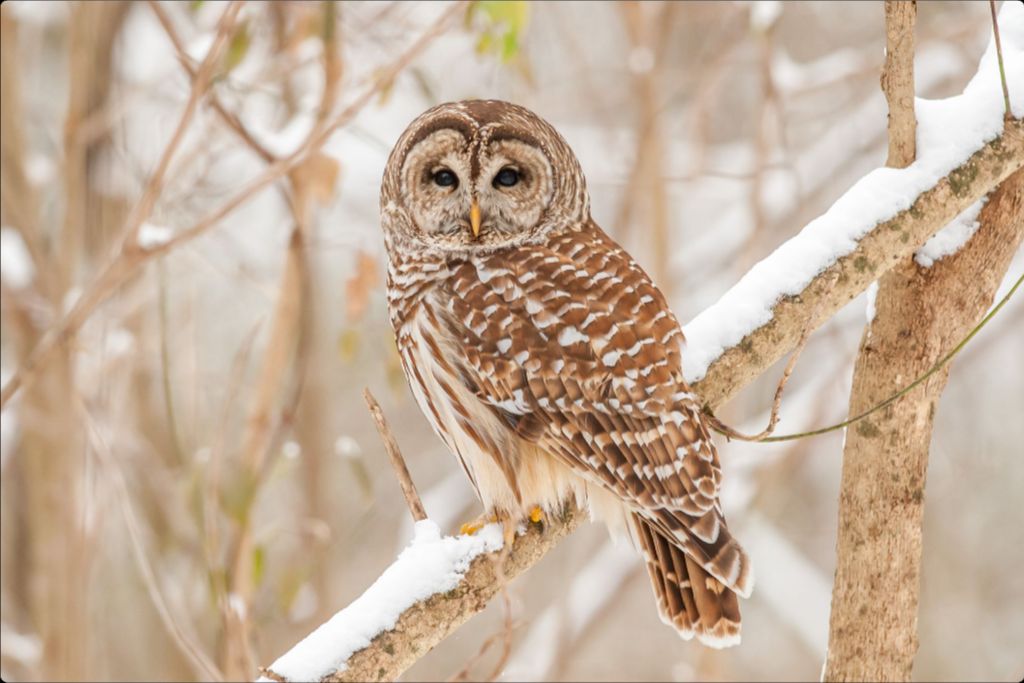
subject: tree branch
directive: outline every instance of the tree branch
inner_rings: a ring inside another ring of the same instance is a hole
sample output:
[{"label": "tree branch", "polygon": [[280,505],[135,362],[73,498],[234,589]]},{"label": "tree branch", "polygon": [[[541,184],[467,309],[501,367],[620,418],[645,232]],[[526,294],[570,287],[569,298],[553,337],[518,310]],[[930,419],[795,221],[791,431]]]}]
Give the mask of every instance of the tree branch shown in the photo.
[{"label": "tree branch", "polygon": [[923,242],[1024,164],[1024,121],[1012,118],[1006,124],[1003,134],[990,142],[920,195],[909,208],[880,223],[858,240],[855,248],[817,276],[798,294],[783,297],[772,309],[772,318],[715,358],[704,379],[693,384],[706,403],[714,407],[726,402],[784,355],[796,347],[805,325],[815,330],[892,267],[912,254]]},{"label": "tree branch", "polygon": [[373,418],[410,510],[414,523],[427,519],[427,515],[399,447],[380,406],[367,386],[363,393],[364,399]]},{"label": "tree branch", "polygon": [[[911,207],[876,225],[858,241],[856,248],[819,274],[797,295],[785,297],[774,306],[772,318],[710,364],[704,378],[692,387],[710,406],[720,406],[784,354],[794,349],[805,327],[817,328],[871,283],[906,257],[937,230],[1024,164],[1024,124],[1018,120],[1008,121],[1002,135],[987,144],[918,197]],[[456,589],[408,607],[393,627],[377,635],[369,646],[341,659],[348,667],[341,671],[324,671],[324,681],[392,680],[477,612],[482,611],[492,597],[499,592],[494,563],[497,552],[475,557]],[[531,524],[526,533],[517,538],[502,570],[510,580],[540,560],[560,539],[575,530],[584,515],[571,507],[562,519],[548,519],[542,530]],[[267,678],[280,681],[287,680],[273,665],[262,672]]]}]

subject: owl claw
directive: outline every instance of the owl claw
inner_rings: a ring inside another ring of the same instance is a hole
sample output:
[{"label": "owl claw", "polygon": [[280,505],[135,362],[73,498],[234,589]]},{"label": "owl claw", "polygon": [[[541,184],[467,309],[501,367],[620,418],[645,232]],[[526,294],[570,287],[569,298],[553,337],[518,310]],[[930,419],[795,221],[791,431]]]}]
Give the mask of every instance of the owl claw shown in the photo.
[{"label": "owl claw", "polygon": [[499,519],[497,515],[492,513],[493,514],[485,514],[470,522],[463,523],[460,527],[460,535],[474,535],[488,524],[497,522]]},{"label": "owl claw", "polygon": [[483,528],[484,524],[480,522],[468,522],[460,525],[460,535],[475,535],[479,530]]},{"label": "owl claw", "polygon": [[542,509],[538,506],[534,506],[531,510],[529,514],[529,518],[531,522],[536,523],[540,523],[544,519],[544,515]]}]

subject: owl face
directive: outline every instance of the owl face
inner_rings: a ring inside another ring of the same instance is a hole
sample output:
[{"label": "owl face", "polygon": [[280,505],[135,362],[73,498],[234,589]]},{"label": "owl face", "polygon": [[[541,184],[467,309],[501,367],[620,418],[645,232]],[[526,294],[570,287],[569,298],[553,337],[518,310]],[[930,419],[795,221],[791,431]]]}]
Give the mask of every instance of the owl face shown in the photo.
[{"label": "owl face", "polygon": [[589,209],[582,175],[573,153],[553,128],[531,112],[509,103],[490,101],[470,101],[438,106],[417,118],[399,140],[389,160],[382,188],[382,220],[388,241],[452,252],[486,251],[538,241],[550,232],[586,219]]}]

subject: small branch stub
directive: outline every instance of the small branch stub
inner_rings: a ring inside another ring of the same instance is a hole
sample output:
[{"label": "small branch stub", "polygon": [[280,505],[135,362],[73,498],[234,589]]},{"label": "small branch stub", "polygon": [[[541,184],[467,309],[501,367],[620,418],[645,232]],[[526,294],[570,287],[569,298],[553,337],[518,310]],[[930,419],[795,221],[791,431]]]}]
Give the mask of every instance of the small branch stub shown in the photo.
[{"label": "small branch stub", "polygon": [[999,69],[1004,102],[1004,116],[1008,119],[1012,118],[1012,110],[1010,102],[1004,63],[996,9],[995,6],[995,0],[989,0],[993,29],[993,34]]},{"label": "small branch stub", "polygon": [[388,425],[380,406],[368,388],[364,388],[364,399],[375,422],[387,453],[394,469],[414,521],[418,522],[427,519],[427,515],[397,443]]},{"label": "small branch stub", "polygon": [[911,164],[916,156],[916,121],[914,109],[914,30],[917,11],[917,1],[887,0],[884,5],[886,30],[886,54],[881,80],[881,87],[888,103],[889,115],[889,148],[887,166],[895,168],[903,168]]}]

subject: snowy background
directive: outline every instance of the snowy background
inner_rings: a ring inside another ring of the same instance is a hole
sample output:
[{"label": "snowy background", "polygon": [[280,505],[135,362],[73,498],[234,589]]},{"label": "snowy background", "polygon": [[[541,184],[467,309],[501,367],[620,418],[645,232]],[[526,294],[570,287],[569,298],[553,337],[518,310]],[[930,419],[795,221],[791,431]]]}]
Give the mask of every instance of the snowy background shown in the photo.
[{"label": "snowy background", "polygon": [[[78,678],[191,680],[200,676],[186,641],[223,671],[228,624],[245,624],[250,660],[264,666],[367,589],[415,534],[360,392],[372,388],[393,425],[431,519],[447,534],[479,512],[463,474],[419,413],[401,375],[384,306],[377,192],[389,147],[413,117],[438,101],[490,96],[520,102],[550,120],[572,144],[588,177],[595,219],[634,254],[666,291],[679,320],[690,321],[722,296],[750,267],[818,215],[885,158],[885,102],[877,83],[885,45],[881,3],[721,3],[574,3],[492,7],[457,21],[323,148],[339,167],[338,179],[311,214],[310,262],[314,316],[302,396],[257,483],[241,477],[238,462],[279,289],[292,218],[279,185],[260,193],[205,235],[149,265],[89,321],[78,337],[60,393],[80,398],[73,416],[21,396],[2,413],[0,672],[6,680],[52,676],[46,637],[75,640]],[[817,679],[823,662],[832,576],[842,434],[785,445],[722,444],[726,514],[755,562],[759,585],[744,606],[744,645],[719,652],[681,641],[658,620],[644,568],[628,548],[610,544],[604,528],[585,526],[512,587],[516,631],[506,679],[641,680]],[[24,356],[25,329],[43,329],[91,281],[181,115],[190,82],[150,7],[134,4],[117,17],[112,39],[87,48],[109,51],[109,73],[84,75],[109,82],[105,104],[73,127],[85,139],[89,217],[77,235],[69,227],[68,103],[82,86],[79,8],[4,2],[4,125],[2,229],[3,334],[0,365],[5,382]],[[1024,668],[1024,584],[1017,569],[1024,537],[1016,502],[1024,485],[1019,446],[1024,440],[1024,366],[1019,353],[1024,307],[1016,300],[958,357],[937,415],[928,482],[917,679],[1017,679]],[[279,156],[293,152],[312,127],[324,87],[324,9],[317,3],[251,3],[242,10],[215,93],[262,145]],[[157,245],[210,211],[263,171],[264,163],[205,108],[188,131],[140,244]],[[854,357],[869,306],[862,296],[813,336],[787,390],[780,431],[827,425],[844,417]],[[341,57],[340,103],[351,102],[448,7],[387,2],[338,5],[332,22]],[[977,70],[991,31],[987,2],[921,3],[917,28],[916,93],[931,100],[960,94]],[[502,626],[503,604],[500,600],[411,669],[406,680],[441,680],[459,671]],[[202,59],[224,5],[208,2],[164,5],[190,55]],[[722,410],[722,418],[754,432],[766,423],[777,367]],[[66,620],[50,624],[42,587],[54,585],[50,544],[74,546],[71,593]],[[70,430],[59,472],[38,463],[61,430]],[[22,235],[31,230],[67,258],[35,258]],[[39,521],[33,506],[60,507],[56,529]],[[244,520],[250,530],[240,568],[231,561]],[[29,187],[16,192],[10,164],[17,164]],[[936,243],[917,262],[938,258],[949,247]],[[37,292],[45,276],[59,289],[47,298]],[[961,216],[957,231],[969,233],[976,213]],[[1024,271],[1019,254],[1008,280]]]}]

